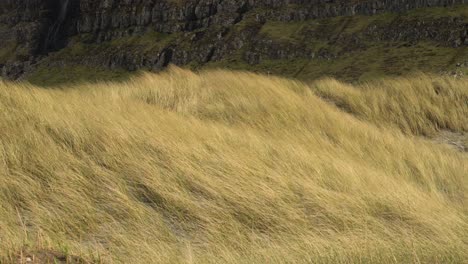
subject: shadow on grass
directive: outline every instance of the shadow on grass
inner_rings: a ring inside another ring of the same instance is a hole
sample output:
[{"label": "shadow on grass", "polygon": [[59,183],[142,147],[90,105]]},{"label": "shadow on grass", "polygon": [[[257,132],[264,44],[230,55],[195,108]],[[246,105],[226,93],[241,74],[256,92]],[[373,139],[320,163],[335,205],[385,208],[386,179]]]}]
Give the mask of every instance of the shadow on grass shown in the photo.
[{"label": "shadow on grass", "polygon": [[139,71],[129,71],[122,69],[107,69],[100,67],[79,66],[69,66],[59,67],[53,66],[51,67],[41,66],[25,79],[32,84],[35,85],[47,88],[64,88],[69,85],[73,85],[85,83],[110,82],[124,82],[129,80],[133,77],[137,76],[142,73]]}]

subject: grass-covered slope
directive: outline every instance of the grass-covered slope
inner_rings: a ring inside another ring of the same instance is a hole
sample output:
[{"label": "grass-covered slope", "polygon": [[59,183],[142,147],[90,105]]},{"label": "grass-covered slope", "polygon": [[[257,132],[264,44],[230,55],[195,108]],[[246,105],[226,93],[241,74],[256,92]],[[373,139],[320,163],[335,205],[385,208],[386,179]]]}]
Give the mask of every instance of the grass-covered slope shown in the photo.
[{"label": "grass-covered slope", "polygon": [[[16,262],[21,256],[47,259],[59,255],[75,260],[109,263],[461,263],[467,260],[468,228],[467,192],[468,154],[414,135],[434,132],[438,127],[460,132],[467,130],[466,81],[425,76],[403,79],[389,79],[382,83],[369,83],[367,87],[354,87],[331,80],[322,80],[308,85],[294,81],[245,73],[215,71],[196,74],[175,68],[158,75],[146,74],[126,83],[105,83],[66,87],[62,90],[43,89],[25,84],[0,83],[0,262]],[[341,92],[350,96],[340,97]]]}]

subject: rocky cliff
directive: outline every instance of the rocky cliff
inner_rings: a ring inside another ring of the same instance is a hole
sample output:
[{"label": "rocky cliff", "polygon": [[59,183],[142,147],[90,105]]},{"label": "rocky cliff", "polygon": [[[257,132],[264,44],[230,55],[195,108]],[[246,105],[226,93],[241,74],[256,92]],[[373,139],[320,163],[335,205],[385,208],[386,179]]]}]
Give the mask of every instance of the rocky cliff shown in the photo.
[{"label": "rocky cliff", "polygon": [[[224,66],[276,72],[284,71],[280,65],[289,64],[285,67],[293,75],[307,74],[311,61],[323,64],[332,61],[339,61],[355,54],[372,51],[375,42],[382,52],[388,44],[416,47],[430,43],[430,47],[440,47],[451,56],[456,54],[463,60],[468,42],[466,0],[254,0],[3,0],[0,4],[0,65],[2,75],[12,78],[33,75],[37,68],[64,68],[77,66],[91,68],[135,70],[140,69],[159,70],[170,63],[198,68],[206,66]],[[349,74],[353,69],[335,72],[357,78],[363,73]],[[450,59],[450,64],[459,63],[455,57]],[[419,8],[424,8],[425,12],[418,12]]]}]

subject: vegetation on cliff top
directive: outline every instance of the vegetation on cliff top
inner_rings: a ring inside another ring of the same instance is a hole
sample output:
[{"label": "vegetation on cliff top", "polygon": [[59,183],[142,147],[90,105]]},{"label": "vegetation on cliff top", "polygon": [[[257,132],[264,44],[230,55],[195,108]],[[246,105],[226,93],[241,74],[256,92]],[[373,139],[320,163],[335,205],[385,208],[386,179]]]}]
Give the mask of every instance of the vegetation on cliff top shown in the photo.
[{"label": "vegetation on cliff top", "polygon": [[431,136],[442,129],[466,133],[468,113],[466,79],[460,80],[421,75],[351,86],[328,78],[308,84],[301,82],[240,72],[212,71],[197,74],[172,67],[167,73],[142,75],[128,82],[116,83],[83,84],[55,89],[45,89],[26,84],[0,83],[0,262],[16,262],[21,258],[49,259],[59,255],[72,261],[133,263],[463,263],[468,257],[468,211],[466,202],[468,166],[467,154],[417,135]]},{"label": "vegetation on cliff top", "polygon": [[[312,59],[308,53],[289,58],[275,58],[276,54],[263,54],[257,63],[249,63],[246,59],[246,52],[252,51],[252,45],[261,47],[265,44],[256,42],[250,43],[252,39],[245,39],[241,48],[207,63],[193,60],[188,65],[194,70],[219,68],[266,73],[305,80],[312,80],[326,76],[346,81],[365,81],[388,76],[410,75],[420,71],[430,73],[458,71],[468,75],[468,48],[463,44],[456,48],[447,42],[448,36],[435,41],[426,35],[448,34],[449,28],[442,30],[446,26],[444,22],[453,20],[466,21],[468,17],[468,4],[445,8],[426,8],[414,10],[402,14],[388,13],[371,16],[336,17],[295,22],[291,22],[267,20],[263,23],[258,21],[257,14],[262,14],[263,10],[253,10],[245,14],[242,20],[227,30],[225,42],[231,42],[246,31],[260,29],[253,39],[279,45],[276,49],[283,53],[308,50],[315,54]],[[41,85],[57,85],[72,81],[125,79],[130,76],[121,69],[109,70],[95,59],[103,57],[106,64],[118,55],[123,54],[130,58],[157,57],[160,51],[168,47],[193,55],[217,41],[216,37],[227,29],[213,27],[208,30],[201,30],[194,32],[164,34],[148,30],[138,35],[127,36],[93,44],[93,36],[88,34],[77,36],[71,40],[69,46],[58,52],[49,54],[28,77],[31,82]],[[387,39],[384,32],[371,34],[373,26],[403,31],[406,37],[399,39]],[[96,60],[92,67],[77,66],[88,59]],[[427,25],[426,32],[422,33],[414,30],[418,24]],[[116,59],[116,67],[123,66],[121,61]],[[11,51],[5,48],[3,53],[11,56]],[[440,21],[441,25],[430,25],[435,21]],[[64,69],[61,62],[65,62],[68,66]],[[457,63],[462,63],[465,67],[457,67]],[[0,63],[3,55],[0,47]],[[116,79],[117,74],[124,76]],[[276,53],[274,49],[267,52]]]}]

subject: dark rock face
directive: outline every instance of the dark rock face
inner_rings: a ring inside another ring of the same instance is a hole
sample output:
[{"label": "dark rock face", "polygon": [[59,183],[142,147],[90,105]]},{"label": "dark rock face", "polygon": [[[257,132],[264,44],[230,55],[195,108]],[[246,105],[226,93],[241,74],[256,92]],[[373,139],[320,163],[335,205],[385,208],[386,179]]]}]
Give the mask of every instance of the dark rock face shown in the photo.
[{"label": "dark rock face", "polygon": [[[1,0],[0,5],[0,42],[5,46],[15,47],[13,56],[0,59],[0,68],[3,76],[17,78],[32,69],[36,63],[49,53],[65,48],[74,37],[86,36],[85,42],[94,44],[105,43],[125,37],[142,35],[149,30],[168,35],[178,35],[175,39],[161,47],[151,51],[117,50],[99,50],[98,54],[81,54],[79,58],[70,58],[67,63],[102,66],[108,68],[123,68],[134,70],[141,68],[160,69],[171,63],[185,65],[194,61],[200,64],[221,59],[244,47],[249,46],[243,57],[246,63],[254,65],[260,63],[262,58],[277,59],[312,58],[318,57],[332,60],[335,55],[325,50],[315,52],[300,44],[290,43],[277,43],[259,36],[261,26],[267,21],[278,21],[289,22],[340,16],[371,15],[387,12],[402,12],[421,7],[441,7],[467,3],[467,0],[371,0],[363,1],[347,0],[153,0]],[[458,46],[467,45],[467,21],[440,20],[421,23],[417,21],[411,24],[404,22],[381,27],[369,27],[364,34],[370,38],[390,41],[401,40],[410,41],[434,40],[449,46]],[[340,39],[334,41],[347,41],[349,45],[359,47],[361,44],[359,38],[351,39],[348,35],[345,40]],[[328,32],[312,31],[303,33],[312,39]],[[242,30],[233,32],[232,27],[243,23],[248,24]]]},{"label": "dark rock face", "polygon": [[68,30],[73,31],[70,19],[73,16],[68,16],[68,11],[72,5],[73,0],[6,0],[0,4],[0,24],[5,25],[5,29],[0,33],[0,38],[2,41],[15,40],[21,45],[28,45],[28,49],[30,53],[35,54],[61,48],[65,44],[59,45],[59,38],[66,38]]},{"label": "dark rock face", "polygon": [[122,1],[116,0],[102,1],[82,0],[80,6],[81,15],[78,22],[77,27],[79,33],[95,33],[98,41],[104,41],[141,31],[148,27],[150,27],[158,32],[169,33],[192,31],[202,28],[207,28],[213,25],[229,26],[243,19],[241,14],[249,9],[247,1],[239,1],[227,0],[229,1],[216,0],[180,1],[184,3],[179,5],[166,1]]},{"label": "dark rock face", "polygon": [[21,0],[17,1],[13,0],[8,0],[5,2],[0,3],[0,23],[5,25],[0,32],[0,38],[3,44],[10,41],[16,41],[31,53],[35,53],[40,42],[42,32],[45,30],[49,22],[49,15],[47,14],[48,6],[45,1],[37,0],[33,1]]},{"label": "dark rock face", "polygon": [[213,25],[229,26],[242,20],[243,14],[253,9],[261,8],[267,10],[265,14],[268,18],[287,22],[339,16],[366,15],[372,15],[384,12],[402,12],[417,8],[436,6],[448,6],[458,4],[464,4],[466,0],[384,0],[362,1],[324,0],[195,0],[178,1],[184,4],[175,5],[169,1],[139,0],[81,0],[80,7],[80,15],[77,27],[78,33],[97,33],[100,40],[107,40],[113,37],[119,37],[125,33],[121,31],[133,32],[141,30],[146,27],[151,27],[160,32],[171,33],[183,31],[192,31],[202,28],[207,28]]},{"label": "dark rock face", "polygon": [[435,19],[428,21],[412,21],[412,23],[406,23],[397,19],[391,26],[377,27],[369,28],[366,33],[370,36],[378,40],[387,41],[398,41],[415,42],[427,40],[435,41],[441,43],[445,43],[454,47],[458,47],[466,44],[467,32],[468,27],[465,21],[455,18],[453,19]]},{"label": "dark rock face", "polygon": [[5,0],[0,3],[0,37],[1,49],[10,44],[16,46],[15,53],[16,56],[5,62],[0,61],[0,64],[5,63],[3,69],[0,68],[2,75],[17,78],[26,70],[36,63],[41,57],[51,51],[58,50],[65,47],[68,37],[76,33],[76,23],[74,22],[77,18],[78,13],[70,14],[71,9],[77,10],[79,1],[69,0]]}]

